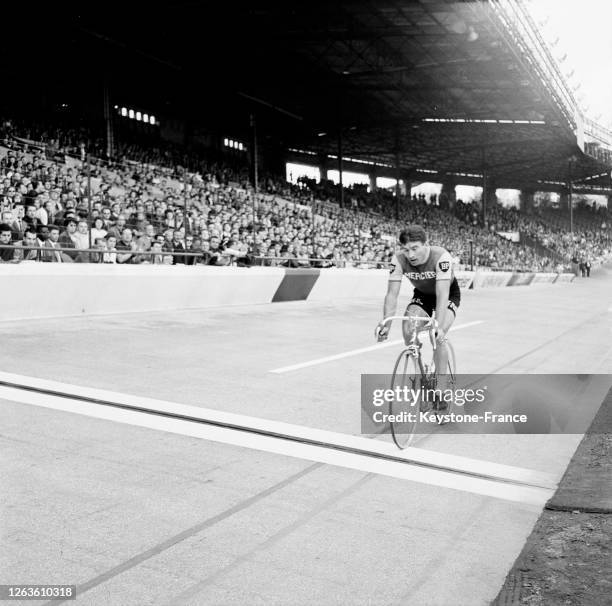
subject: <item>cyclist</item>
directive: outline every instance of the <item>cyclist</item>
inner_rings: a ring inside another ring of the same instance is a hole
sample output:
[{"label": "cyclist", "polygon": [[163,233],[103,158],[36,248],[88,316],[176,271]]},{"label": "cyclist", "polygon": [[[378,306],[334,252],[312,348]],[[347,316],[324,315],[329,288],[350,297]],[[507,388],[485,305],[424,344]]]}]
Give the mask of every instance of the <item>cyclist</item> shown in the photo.
[{"label": "cyclist", "polygon": [[[442,247],[433,246],[428,243],[425,231],[420,225],[410,225],[399,234],[400,250],[396,254],[392,262],[387,291],[384,302],[383,318],[395,315],[402,277],[406,276],[414,287],[413,296],[405,312],[406,316],[430,317],[435,309],[437,324],[436,338],[437,344],[434,360],[437,369],[446,369],[448,362],[448,350],[446,346],[446,336],[455,319],[461,296],[459,286],[453,272],[451,255]],[[384,325],[380,322],[376,331],[378,341],[386,340],[390,330],[390,321]],[[411,339],[411,332],[407,322],[403,322],[403,332],[406,343]],[[444,389],[442,378],[446,373],[439,373],[439,388]]]}]

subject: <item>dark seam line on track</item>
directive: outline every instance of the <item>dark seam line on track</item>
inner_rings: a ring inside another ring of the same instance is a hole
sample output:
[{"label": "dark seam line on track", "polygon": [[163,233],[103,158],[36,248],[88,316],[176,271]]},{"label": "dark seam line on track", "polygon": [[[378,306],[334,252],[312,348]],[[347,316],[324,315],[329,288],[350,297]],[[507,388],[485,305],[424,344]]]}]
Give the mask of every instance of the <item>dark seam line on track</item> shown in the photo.
[{"label": "dark seam line on track", "polygon": [[231,563],[210,575],[204,579],[173,598],[166,606],[172,606],[182,604],[187,600],[193,597],[208,586],[250,558],[254,554],[273,545],[278,541],[289,535],[295,530],[307,523],[329,507],[357,490],[364,484],[373,478],[374,474],[368,473],[338,494],[328,499],[324,502],[314,508],[302,517],[275,533],[263,542],[246,553],[239,556]]},{"label": "dark seam line on track", "polygon": [[[315,463],[266,489],[222,512],[198,524],[191,527],[153,547],[131,558],[119,565],[77,587],[77,599],[84,593],[116,576],[117,576],[172,547],[186,539],[208,528],[249,507],[258,501],[281,489],[324,465],[323,463]],[[44,606],[55,606],[64,603],[68,600],[54,600],[45,603]]]},{"label": "dark seam line on track", "polygon": [[551,490],[551,487],[533,483],[514,480],[483,473],[460,470],[447,466],[410,460],[387,454],[373,452],[359,448],[340,445],[313,439],[300,437],[259,429],[175,413],[159,411],[143,407],[124,404],[73,394],[2,381],[0,381],[0,386],[5,386],[26,391],[110,407],[133,412],[141,412],[149,415],[213,426],[236,431],[284,440],[290,442],[319,447],[331,450],[424,468],[439,471],[516,486],[530,487]]},{"label": "dark seam line on track", "polygon": [[531,350],[513,359],[483,376],[484,379],[494,374],[498,374],[500,370],[507,367],[524,358],[553,343],[557,340],[588,323],[589,323],[594,319],[608,314],[604,313],[598,313],[578,324],[569,328],[565,331]]}]

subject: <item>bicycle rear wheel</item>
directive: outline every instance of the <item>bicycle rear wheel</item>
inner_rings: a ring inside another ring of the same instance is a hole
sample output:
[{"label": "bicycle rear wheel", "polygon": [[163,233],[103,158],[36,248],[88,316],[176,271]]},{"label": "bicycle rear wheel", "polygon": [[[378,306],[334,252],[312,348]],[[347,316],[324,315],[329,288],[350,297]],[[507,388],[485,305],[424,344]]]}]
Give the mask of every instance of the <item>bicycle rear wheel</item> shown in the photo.
[{"label": "bicycle rear wheel", "polygon": [[456,358],[454,349],[450,341],[446,342],[448,353],[448,369],[447,371],[450,377],[449,380],[449,384],[454,388],[456,380]]},{"label": "bicycle rear wheel", "polygon": [[[419,405],[410,406],[410,401],[405,401],[405,398],[395,398],[389,402],[390,424],[391,434],[396,445],[401,449],[407,448],[413,443],[416,430],[419,425]],[[422,382],[421,374],[415,358],[409,354],[407,349],[399,354],[392,373],[391,388],[394,392],[397,387],[403,390],[404,386],[409,390],[420,391]]]},{"label": "bicycle rear wheel", "polygon": [[[454,391],[456,384],[456,359],[454,349],[451,343],[448,340],[446,343],[448,355],[448,360],[446,372],[447,379],[444,383],[444,391],[452,390],[453,396],[446,402],[446,406],[443,410],[439,411],[444,414],[452,413],[456,407],[454,400]],[[436,370],[436,383],[440,386],[442,382],[438,378],[438,374]],[[445,424],[447,423],[441,420],[441,424]]]}]

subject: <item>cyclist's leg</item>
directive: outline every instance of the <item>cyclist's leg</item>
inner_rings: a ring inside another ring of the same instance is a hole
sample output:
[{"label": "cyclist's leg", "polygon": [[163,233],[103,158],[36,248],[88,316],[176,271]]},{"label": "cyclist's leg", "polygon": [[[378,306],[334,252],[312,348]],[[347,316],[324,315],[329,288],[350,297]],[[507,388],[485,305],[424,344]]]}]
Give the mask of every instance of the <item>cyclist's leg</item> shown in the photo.
[{"label": "cyclist's leg", "polygon": [[[449,357],[447,343],[443,340],[437,344],[436,350],[434,356],[434,360],[438,379],[437,383],[440,390],[444,391],[448,386],[449,377],[448,376],[448,361]],[[459,301],[456,297],[451,297],[449,301],[443,323],[439,328],[446,334],[447,334],[455,320]]]},{"label": "cyclist's leg", "polygon": [[[437,346],[435,356],[436,370],[437,368],[440,374],[445,374],[448,362],[448,353],[445,341],[441,341]],[[456,306],[453,301],[449,301],[446,313],[442,325],[439,325],[439,330],[445,334],[447,334],[451,327],[456,317]]]},{"label": "cyclist's leg", "polygon": [[[404,315],[406,316],[425,317],[423,318],[431,317],[433,309],[430,301],[421,293],[415,289],[413,293],[413,297],[407,307]],[[408,322],[403,322],[403,334],[405,343],[408,344],[412,337],[413,333]]]}]

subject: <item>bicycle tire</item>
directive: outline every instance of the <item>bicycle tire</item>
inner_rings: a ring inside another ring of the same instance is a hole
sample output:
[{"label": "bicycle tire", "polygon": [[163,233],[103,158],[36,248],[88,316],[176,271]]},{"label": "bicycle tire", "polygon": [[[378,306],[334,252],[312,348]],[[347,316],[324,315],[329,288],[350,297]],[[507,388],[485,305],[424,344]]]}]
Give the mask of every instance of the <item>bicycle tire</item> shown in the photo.
[{"label": "bicycle tire", "polygon": [[[456,383],[456,358],[454,348],[448,339],[446,343],[448,355],[447,370],[448,380],[445,389],[454,391]],[[453,412],[456,406],[453,399],[448,403],[448,407],[444,411],[445,415]],[[436,383],[438,383],[437,378],[438,374],[436,370]]]},{"label": "bicycle tire", "polygon": [[454,388],[456,380],[456,357],[454,349],[450,341],[446,342],[448,353],[448,372],[451,377],[450,382]]},{"label": "bicycle tire", "polygon": [[[414,413],[414,423],[409,420],[390,420],[390,428],[393,439],[398,448],[403,449],[407,448],[414,442],[416,430],[419,424],[418,420],[419,406],[411,407],[408,402],[400,401],[392,399],[389,404],[389,413],[396,416],[402,413]],[[399,355],[396,361],[393,372],[391,382],[391,389],[394,390],[396,386],[406,386],[410,389],[420,390],[422,378],[420,370],[414,357],[408,354],[408,350],[404,350]]]}]

